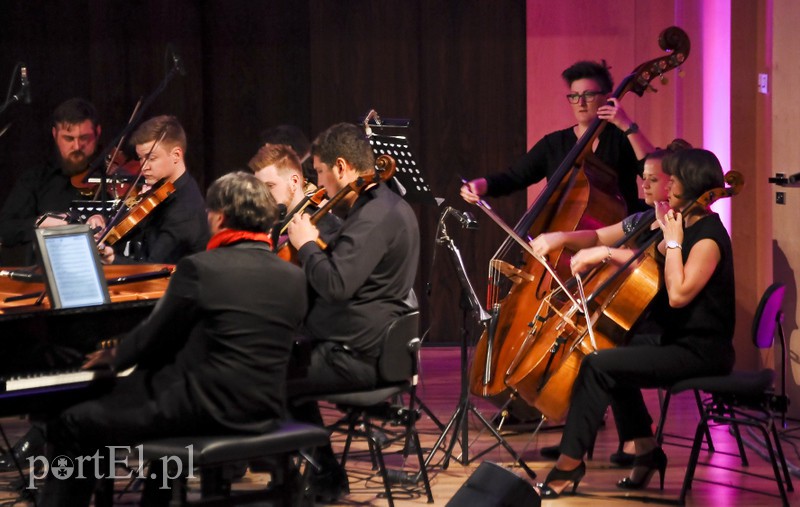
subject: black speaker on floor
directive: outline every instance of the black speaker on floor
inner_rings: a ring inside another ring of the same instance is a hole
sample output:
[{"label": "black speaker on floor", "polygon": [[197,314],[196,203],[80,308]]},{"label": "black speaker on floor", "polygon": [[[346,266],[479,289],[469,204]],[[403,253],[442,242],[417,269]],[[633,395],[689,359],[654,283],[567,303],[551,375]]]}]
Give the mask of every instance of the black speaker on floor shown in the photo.
[{"label": "black speaker on floor", "polygon": [[541,500],[531,484],[512,472],[494,463],[484,461],[478,468],[467,480],[446,505],[449,507],[541,507]]}]

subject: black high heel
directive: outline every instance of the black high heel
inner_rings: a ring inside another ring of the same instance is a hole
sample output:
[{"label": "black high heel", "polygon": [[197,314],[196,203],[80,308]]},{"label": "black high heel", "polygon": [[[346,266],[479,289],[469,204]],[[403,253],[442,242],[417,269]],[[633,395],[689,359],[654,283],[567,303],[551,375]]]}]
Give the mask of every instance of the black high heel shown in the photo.
[{"label": "black high heel", "polygon": [[667,456],[660,447],[656,447],[651,451],[645,454],[638,456],[634,459],[632,474],[635,474],[636,468],[645,468],[647,469],[637,482],[629,477],[624,478],[617,483],[617,487],[623,489],[636,490],[645,488],[649,483],[655,471],[659,471],[660,489],[664,490],[664,481],[667,464]]},{"label": "black high heel", "polygon": [[557,492],[548,485],[552,482],[559,481],[567,481],[572,482],[572,488],[571,493],[574,494],[580,482],[585,475],[586,471],[586,467],[585,462],[581,462],[575,469],[567,471],[561,470],[554,467],[548,474],[545,482],[537,485],[541,499],[553,499],[557,498],[566,491],[569,485],[565,486],[561,492]]}]

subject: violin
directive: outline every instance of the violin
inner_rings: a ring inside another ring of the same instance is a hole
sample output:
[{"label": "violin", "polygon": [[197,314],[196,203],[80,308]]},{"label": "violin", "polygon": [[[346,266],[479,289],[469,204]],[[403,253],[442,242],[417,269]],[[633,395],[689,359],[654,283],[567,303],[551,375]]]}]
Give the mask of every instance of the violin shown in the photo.
[{"label": "violin", "polygon": [[[361,175],[355,180],[341,189],[314,213],[310,217],[311,224],[316,225],[332,209],[343,199],[348,195],[353,192],[360,194],[364,189],[373,184],[382,181],[386,181],[393,177],[396,167],[396,162],[391,156],[383,154],[377,157],[375,164],[375,171],[367,175]],[[322,240],[318,238],[317,243],[323,250],[328,247]],[[296,250],[287,242],[290,247],[289,252],[293,251],[296,256]],[[288,224],[291,219],[286,219],[284,229]],[[319,192],[325,192],[323,187]],[[294,257],[290,257],[290,261],[293,261]]]},{"label": "violin", "polygon": [[324,188],[320,188],[311,194],[306,194],[302,200],[289,212],[286,215],[280,225],[278,235],[284,239],[278,241],[275,250],[279,257],[284,260],[291,262],[296,263],[296,250],[284,235],[292,218],[298,213],[304,212],[308,207],[312,205],[318,208],[327,196]]},{"label": "violin", "polygon": [[131,231],[155,209],[160,204],[175,192],[175,186],[170,182],[165,180],[158,183],[146,192],[139,194],[136,202],[121,219],[110,222],[106,230],[101,233],[99,243],[103,243],[110,246],[114,244]]},{"label": "violin", "polygon": [[[127,193],[132,184],[128,181],[121,181],[123,178],[112,178],[116,176],[126,177],[123,179],[132,179],[136,177],[140,170],[140,165],[139,161],[135,159],[129,160],[123,153],[118,151],[110,160],[107,165],[107,173],[111,181],[111,194],[116,198]],[[99,196],[100,186],[99,180],[92,181],[95,178],[88,178],[90,168],[70,177],[71,185],[78,190],[81,195],[87,197],[92,196],[92,200],[97,200]]]}]

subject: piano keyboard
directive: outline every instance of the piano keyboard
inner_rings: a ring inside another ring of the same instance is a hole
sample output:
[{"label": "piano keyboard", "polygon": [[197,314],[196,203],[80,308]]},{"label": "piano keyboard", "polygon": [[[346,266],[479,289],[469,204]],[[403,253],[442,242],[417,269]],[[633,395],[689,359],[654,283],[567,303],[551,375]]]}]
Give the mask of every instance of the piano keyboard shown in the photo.
[{"label": "piano keyboard", "polygon": [[114,375],[110,370],[80,370],[66,371],[57,373],[49,372],[47,374],[10,377],[6,379],[0,379],[0,393],[5,393],[59,386],[88,383],[98,379],[117,377],[126,377],[134,370],[134,366]]}]

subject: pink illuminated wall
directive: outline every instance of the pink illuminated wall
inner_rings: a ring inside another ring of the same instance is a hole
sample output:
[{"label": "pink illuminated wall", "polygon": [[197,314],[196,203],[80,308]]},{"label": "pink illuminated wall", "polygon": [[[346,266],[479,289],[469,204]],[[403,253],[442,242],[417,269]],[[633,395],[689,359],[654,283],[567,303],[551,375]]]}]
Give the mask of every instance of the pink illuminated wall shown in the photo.
[{"label": "pink illuminated wall", "polygon": [[[730,157],[731,151],[731,108],[730,104],[731,94],[730,84],[731,72],[731,0],[706,0],[701,3],[701,27],[703,70],[703,147],[715,153],[726,172],[732,167]],[[730,212],[730,199],[722,199],[715,204],[713,208],[721,217],[730,234],[731,229]]]}]

